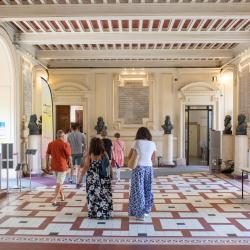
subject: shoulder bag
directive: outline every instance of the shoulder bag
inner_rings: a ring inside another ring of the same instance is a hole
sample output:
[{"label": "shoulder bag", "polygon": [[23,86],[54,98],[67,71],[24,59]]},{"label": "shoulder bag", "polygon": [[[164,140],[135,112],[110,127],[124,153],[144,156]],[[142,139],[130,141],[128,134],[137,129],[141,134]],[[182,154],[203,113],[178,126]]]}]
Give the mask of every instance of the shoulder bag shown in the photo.
[{"label": "shoulder bag", "polygon": [[132,170],[136,168],[139,160],[139,156],[136,149],[131,149],[133,150],[132,153],[132,154],[129,160],[128,161],[128,168],[132,169]]}]

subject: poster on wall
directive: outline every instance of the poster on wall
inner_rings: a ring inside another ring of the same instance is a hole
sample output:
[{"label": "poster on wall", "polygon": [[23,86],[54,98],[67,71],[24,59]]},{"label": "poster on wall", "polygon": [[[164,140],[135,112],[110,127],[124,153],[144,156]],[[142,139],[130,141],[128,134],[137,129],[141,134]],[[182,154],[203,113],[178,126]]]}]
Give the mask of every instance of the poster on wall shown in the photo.
[{"label": "poster on wall", "polygon": [[42,94],[42,164],[43,168],[45,164],[47,145],[52,141],[54,137],[53,132],[53,107],[51,91],[49,85],[45,79],[41,78]]},{"label": "poster on wall", "polygon": [[1,121],[0,119],[0,139],[6,139],[7,135],[6,125],[5,121]]}]

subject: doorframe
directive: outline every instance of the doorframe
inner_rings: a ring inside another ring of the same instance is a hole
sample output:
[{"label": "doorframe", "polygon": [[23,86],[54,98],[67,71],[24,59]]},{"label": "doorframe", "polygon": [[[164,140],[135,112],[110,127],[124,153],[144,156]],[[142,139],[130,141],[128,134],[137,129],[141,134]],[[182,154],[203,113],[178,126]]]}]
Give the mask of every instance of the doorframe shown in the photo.
[{"label": "doorframe", "polygon": [[[55,121],[56,117],[56,106],[59,105],[80,106],[84,107],[83,108],[83,125],[82,123],[84,133],[87,133],[87,138],[91,137],[89,131],[90,133],[89,127],[90,129],[89,118],[89,98],[90,90],[84,85],[72,82],[60,82],[62,83],[57,83],[53,86],[52,90],[53,100],[53,105],[54,109],[53,116]],[[54,132],[56,128],[54,123],[54,125]]]},{"label": "doorframe", "polygon": [[177,165],[186,165],[185,148],[185,106],[212,106],[213,111],[212,112],[213,118],[212,129],[219,130],[223,125],[223,119],[219,119],[222,117],[223,96],[220,95],[220,90],[215,86],[211,84],[204,82],[196,82],[185,85],[178,91],[180,116],[179,123],[178,151]]},{"label": "doorframe", "polygon": [[[54,107],[54,113],[53,111],[54,120],[56,120],[56,106],[62,105],[69,106],[82,106],[83,108],[83,125],[82,123],[83,128],[83,132],[87,133],[88,131],[88,124],[87,120],[88,122],[87,113],[87,108],[86,108],[87,106],[85,102],[82,103],[78,102],[80,103],[76,103],[68,102],[69,103],[61,102],[55,102],[53,103]],[[56,123],[55,121],[54,128],[54,132],[56,129]]]}]

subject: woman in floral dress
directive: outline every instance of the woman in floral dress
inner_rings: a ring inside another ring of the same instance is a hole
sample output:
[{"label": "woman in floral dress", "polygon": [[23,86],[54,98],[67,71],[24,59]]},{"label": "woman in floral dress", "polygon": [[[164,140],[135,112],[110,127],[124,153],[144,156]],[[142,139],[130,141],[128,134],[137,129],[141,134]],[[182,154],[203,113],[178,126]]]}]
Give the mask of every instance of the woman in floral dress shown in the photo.
[{"label": "woman in floral dress", "polygon": [[[97,138],[92,138],[90,145],[89,154],[86,158],[83,170],[84,175],[87,171],[86,186],[87,198],[88,216],[89,218],[100,219],[107,219],[111,218],[111,216],[113,209],[112,195],[111,184],[111,180],[112,172],[106,177],[102,177],[100,174],[100,169],[102,165],[102,158],[105,153],[104,147],[101,139]],[[112,168],[109,170],[112,171]]]}]

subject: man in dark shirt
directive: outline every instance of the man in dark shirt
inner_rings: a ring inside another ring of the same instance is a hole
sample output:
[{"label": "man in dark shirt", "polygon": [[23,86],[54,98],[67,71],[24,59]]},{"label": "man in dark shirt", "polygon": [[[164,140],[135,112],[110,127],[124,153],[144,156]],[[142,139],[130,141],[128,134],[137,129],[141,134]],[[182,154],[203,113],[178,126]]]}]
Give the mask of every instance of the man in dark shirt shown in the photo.
[{"label": "man in dark shirt", "polygon": [[76,184],[77,184],[81,183],[81,180],[79,178],[81,170],[81,167],[83,167],[83,161],[84,163],[83,154],[84,153],[86,146],[86,139],[84,135],[84,134],[79,131],[79,124],[73,124],[72,127],[72,132],[67,136],[67,140],[70,145],[72,153],[72,160],[73,166],[71,170],[70,177],[70,183],[73,183],[73,179],[72,178],[74,174],[74,167],[75,165],[77,169],[76,180]]}]

